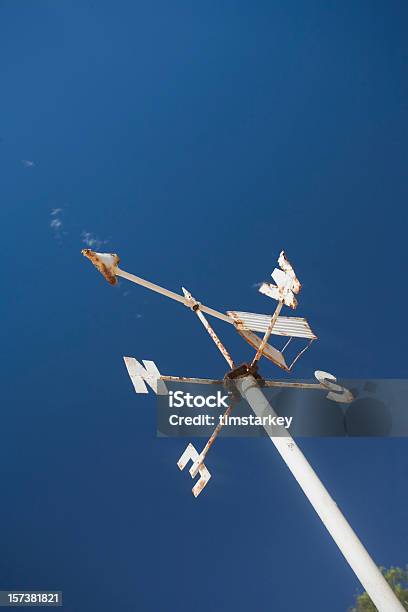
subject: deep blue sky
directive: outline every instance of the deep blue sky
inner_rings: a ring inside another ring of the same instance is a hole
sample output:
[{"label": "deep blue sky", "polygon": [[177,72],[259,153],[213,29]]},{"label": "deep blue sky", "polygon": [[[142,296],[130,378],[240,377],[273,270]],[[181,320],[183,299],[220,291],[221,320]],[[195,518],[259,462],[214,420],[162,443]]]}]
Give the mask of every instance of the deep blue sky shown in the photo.
[{"label": "deep blue sky", "polygon": [[[281,247],[286,249],[304,285],[297,314],[307,316],[320,338],[293,374],[301,378],[323,368],[341,377],[406,377],[407,94],[407,3],[402,1],[269,2],[50,1],[0,1],[0,188],[3,266],[2,343],[3,398],[1,414],[0,477],[0,589],[62,589],[69,612],[268,611],[345,611],[360,586],[268,439],[219,441],[206,461],[214,477],[198,501],[191,496],[192,480],[175,465],[187,441],[155,439],[155,397],[134,395],[121,355],[155,360],[163,373],[197,376],[222,376],[226,366],[190,312],[128,283],[112,290],[80,255],[85,235],[121,255],[123,268],[177,290],[184,284],[201,300],[216,307],[268,312],[272,304],[252,287],[269,276]],[[408,563],[407,440],[313,440],[300,445],[379,565]],[[223,336],[239,362],[251,352],[229,327]],[[280,375],[267,363],[263,375]]]}]

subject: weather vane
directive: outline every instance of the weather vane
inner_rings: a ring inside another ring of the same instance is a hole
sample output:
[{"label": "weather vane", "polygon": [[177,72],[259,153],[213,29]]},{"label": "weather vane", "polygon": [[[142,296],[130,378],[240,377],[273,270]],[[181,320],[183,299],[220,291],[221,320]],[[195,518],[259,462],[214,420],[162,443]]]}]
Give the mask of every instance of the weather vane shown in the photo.
[{"label": "weather vane", "polygon": [[[166,382],[212,384],[226,384],[231,392],[229,406],[200,454],[190,442],[177,463],[181,471],[192,461],[189,471],[192,478],[199,477],[192,490],[195,497],[199,495],[208,482],[211,476],[204,462],[207,454],[235,404],[241,397],[246,400],[256,416],[270,415],[276,418],[276,413],[262,391],[262,387],[292,387],[306,389],[320,389],[326,391],[328,399],[349,404],[354,398],[347,389],[337,384],[335,375],[319,370],[315,371],[316,383],[291,382],[262,379],[258,372],[258,362],[263,356],[289,373],[297,361],[317,338],[305,318],[279,315],[284,305],[294,309],[298,306],[296,297],[301,289],[301,285],[283,250],[278,257],[279,268],[275,268],[271,275],[275,284],[263,282],[258,291],[278,302],[273,315],[266,315],[236,311],[220,312],[199,302],[183,287],[183,295],[168,290],[119,268],[120,259],[117,254],[98,253],[86,248],[81,253],[91,261],[111,285],[117,284],[117,277],[121,277],[184,304],[194,312],[227,362],[230,368],[223,380],[201,379],[162,375],[153,361],[142,360],[143,365],[132,357],[123,357],[136,393],[148,393],[147,385],[157,394],[168,394]],[[263,427],[356,575],[380,612],[403,612],[403,608],[372,559],[288,431],[267,425]],[[256,351],[251,362],[237,366],[226,348],[209,323],[205,315],[210,315],[233,325],[237,331]],[[284,354],[290,343],[296,339],[305,343],[288,365]],[[283,348],[279,350],[269,343],[270,335],[288,338]]]}]

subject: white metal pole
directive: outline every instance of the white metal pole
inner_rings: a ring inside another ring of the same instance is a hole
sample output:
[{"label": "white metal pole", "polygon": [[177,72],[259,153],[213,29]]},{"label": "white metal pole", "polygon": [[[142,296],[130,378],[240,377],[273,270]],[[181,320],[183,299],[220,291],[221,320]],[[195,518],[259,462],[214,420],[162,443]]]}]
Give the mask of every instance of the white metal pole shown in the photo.
[{"label": "white metal pole", "polygon": [[[380,612],[404,612],[404,608],[397,598],[374,562],[307,460],[295,442],[286,429],[282,428],[282,436],[276,436],[277,428],[265,425],[265,429],[271,440],[320,518],[375,605]],[[276,416],[275,412],[252,375],[247,375],[233,380],[240,393],[247,401],[256,415],[261,417],[267,415]]]}]

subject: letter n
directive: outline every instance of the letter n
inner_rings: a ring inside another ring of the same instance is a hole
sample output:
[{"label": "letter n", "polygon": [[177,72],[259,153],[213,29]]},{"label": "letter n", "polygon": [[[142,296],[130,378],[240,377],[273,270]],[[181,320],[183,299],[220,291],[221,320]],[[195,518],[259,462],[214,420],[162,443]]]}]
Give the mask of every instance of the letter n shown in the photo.
[{"label": "letter n", "polygon": [[124,361],[136,393],[148,393],[146,382],[157,395],[166,395],[168,392],[165,383],[161,379],[161,374],[153,361],[143,360],[142,359],[143,365],[134,358],[130,357],[124,357]]}]

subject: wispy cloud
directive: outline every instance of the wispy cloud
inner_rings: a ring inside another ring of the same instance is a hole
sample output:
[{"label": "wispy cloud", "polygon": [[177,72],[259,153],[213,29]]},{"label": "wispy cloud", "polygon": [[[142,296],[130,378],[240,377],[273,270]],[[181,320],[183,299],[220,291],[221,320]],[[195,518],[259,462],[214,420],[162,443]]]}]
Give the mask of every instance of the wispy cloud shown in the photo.
[{"label": "wispy cloud", "polygon": [[53,234],[56,239],[61,239],[63,232],[63,223],[62,218],[63,208],[55,208],[50,211],[50,218],[49,225]]},{"label": "wispy cloud", "polygon": [[85,231],[85,230],[81,232],[81,238],[83,243],[90,248],[94,248],[98,249],[103,245],[108,243],[110,241],[100,239],[100,238],[91,232]]},{"label": "wispy cloud", "polygon": [[62,228],[62,222],[60,219],[56,218],[54,219],[52,219],[50,223],[50,227],[55,230],[60,230],[58,229]]},{"label": "wispy cloud", "polygon": [[35,165],[36,164],[32,161],[30,160],[26,160],[22,159],[21,162],[25,167],[34,167]]},{"label": "wispy cloud", "polygon": [[250,286],[255,289],[259,289],[263,283],[261,282],[257,282],[259,283],[255,283]]}]

